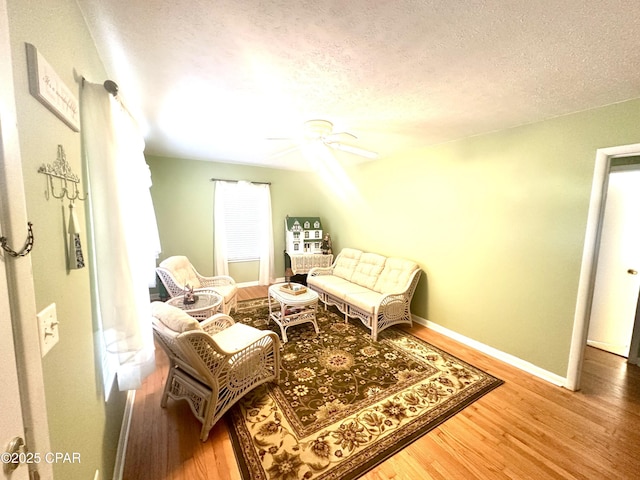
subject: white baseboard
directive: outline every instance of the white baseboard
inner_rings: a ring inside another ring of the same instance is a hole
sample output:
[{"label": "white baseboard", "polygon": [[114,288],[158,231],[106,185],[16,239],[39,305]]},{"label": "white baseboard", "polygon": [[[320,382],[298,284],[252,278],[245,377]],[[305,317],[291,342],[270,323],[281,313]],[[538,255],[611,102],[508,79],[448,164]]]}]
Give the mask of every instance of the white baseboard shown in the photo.
[{"label": "white baseboard", "polygon": [[555,385],[563,387],[566,385],[566,378],[543,369],[529,362],[484,344],[453,331],[433,322],[412,314],[413,321],[430,329],[446,336],[476,350],[542,379]]},{"label": "white baseboard", "polygon": [[115,463],[114,467],[113,480],[122,480],[125,462],[126,452],[132,416],[136,390],[129,390],[127,396],[118,445]]}]

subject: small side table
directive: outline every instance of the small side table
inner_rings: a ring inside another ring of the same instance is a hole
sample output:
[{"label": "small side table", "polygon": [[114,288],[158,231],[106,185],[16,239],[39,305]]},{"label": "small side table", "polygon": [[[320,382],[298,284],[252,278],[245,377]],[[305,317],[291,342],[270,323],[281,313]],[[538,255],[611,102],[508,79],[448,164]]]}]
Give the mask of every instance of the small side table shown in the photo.
[{"label": "small side table", "polygon": [[315,329],[316,333],[320,333],[316,319],[316,313],[318,301],[318,294],[308,288],[304,293],[297,295],[291,294],[283,291],[279,288],[285,283],[271,285],[268,290],[269,311],[270,319],[279,325],[282,335],[282,342],[288,342],[286,331],[288,327],[308,322],[312,323]]},{"label": "small side table", "polygon": [[182,295],[171,298],[166,303],[172,306],[182,309],[191,316],[201,321],[217,313],[221,305],[223,300],[222,296],[215,292],[210,290],[200,291],[196,290],[194,293],[197,298],[196,303],[186,304],[184,302],[184,296]]},{"label": "small side table", "polygon": [[333,254],[294,254],[286,252],[290,258],[291,268],[294,274],[294,275],[303,274],[307,274],[313,267],[330,267],[333,262]]}]

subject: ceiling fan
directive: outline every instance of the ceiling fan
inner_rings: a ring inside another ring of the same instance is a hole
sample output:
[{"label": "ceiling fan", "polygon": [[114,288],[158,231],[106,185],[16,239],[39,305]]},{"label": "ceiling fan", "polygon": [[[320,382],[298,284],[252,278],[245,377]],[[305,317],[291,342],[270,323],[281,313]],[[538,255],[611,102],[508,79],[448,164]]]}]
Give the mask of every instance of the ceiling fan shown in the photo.
[{"label": "ceiling fan", "polygon": [[[341,142],[339,138],[347,136],[354,140],[358,139],[355,135],[349,132],[333,132],[333,123],[327,120],[315,119],[304,122],[301,137],[271,137],[267,140],[292,140],[301,143],[318,141],[330,148],[350,153],[372,159],[378,158],[378,153]],[[276,156],[281,156],[298,149],[299,145],[283,152],[276,154]]]}]

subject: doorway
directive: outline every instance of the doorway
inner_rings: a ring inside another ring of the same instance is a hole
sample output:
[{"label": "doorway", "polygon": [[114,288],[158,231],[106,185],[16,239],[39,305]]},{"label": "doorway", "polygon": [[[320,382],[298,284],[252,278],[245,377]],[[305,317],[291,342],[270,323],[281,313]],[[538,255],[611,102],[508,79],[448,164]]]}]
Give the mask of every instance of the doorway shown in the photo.
[{"label": "doorway", "polygon": [[631,342],[640,291],[640,195],[640,157],[612,158],[610,169],[599,244],[594,289],[587,341],[588,345],[629,359],[630,363],[636,363],[637,349],[631,350]]},{"label": "doorway", "polygon": [[[5,451],[8,443],[15,437],[23,437],[29,452],[51,452],[37,322],[33,321],[36,317],[36,305],[31,262],[30,256],[14,258],[3,251],[0,270],[0,287],[3,291],[0,295],[1,330],[0,335],[0,354],[3,372],[0,376],[3,390],[0,410],[5,418],[0,425],[0,452]],[[19,249],[24,243],[28,228],[23,175],[17,127],[11,46],[9,36],[9,24],[6,0],[0,0],[0,227],[0,235],[5,236],[9,245]],[[22,479],[35,478],[36,472],[43,478],[53,479],[53,465],[44,461],[20,466],[10,475],[0,464],[0,478]],[[22,412],[22,422],[8,422],[18,418]]]},{"label": "doorway", "polygon": [[[580,389],[580,378],[587,340],[594,293],[598,257],[610,170],[613,160],[640,155],[640,144],[632,144],[623,146],[598,149],[596,153],[596,158],[587,223],[574,321],[565,388],[574,391]],[[630,350],[637,357],[639,330],[640,322],[635,322]]]}]

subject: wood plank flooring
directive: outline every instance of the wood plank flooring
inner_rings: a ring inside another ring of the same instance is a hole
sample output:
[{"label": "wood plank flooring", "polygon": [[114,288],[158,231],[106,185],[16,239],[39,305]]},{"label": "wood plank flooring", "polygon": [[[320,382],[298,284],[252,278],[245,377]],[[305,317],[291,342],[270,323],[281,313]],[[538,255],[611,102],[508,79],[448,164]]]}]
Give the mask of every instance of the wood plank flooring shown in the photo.
[{"label": "wood plank flooring", "polygon": [[[450,479],[612,479],[627,480],[640,478],[640,367],[628,365],[624,359],[593,348],[587,347],[581,392],[573,392],[554,386],[421,326],[415,326],[409,330],[421,338],[502,379],[505,383],[363,476],[365,480]],[[200,425],[185,402],[170,402],[165,410],[159,406],[168,363],[163,351],[157,348],[157,369],[136,394],[123,478],[127,480],[236,480],[241,479],[224,420],[215,425],[206,443],[199,441]],[[241,288],[240,300],[266,296],[266,287]]]}]

